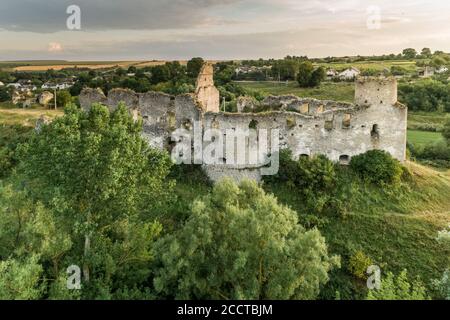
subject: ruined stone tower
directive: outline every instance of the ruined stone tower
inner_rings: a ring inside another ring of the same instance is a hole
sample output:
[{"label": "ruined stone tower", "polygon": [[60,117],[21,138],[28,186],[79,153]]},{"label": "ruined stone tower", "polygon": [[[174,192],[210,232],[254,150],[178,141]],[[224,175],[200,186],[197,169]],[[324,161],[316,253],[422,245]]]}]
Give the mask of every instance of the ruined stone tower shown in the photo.
[{"label": "ruined stone tower", "polygon": [[218,89],[214,85],[213,73],[214,73],[213,65],[209,63],[205,63],[202,68],[199,74],[197,79],[195,95],[196,99],[204,112],[213,112],[218,113],[220,110],[220,95]]},{"label": "ruined stone tower", "polygon": [[[152,147],[167,149],[174,142],[172,135],[176,129],[183,128],[193,137],[195,124],[200,122],[201,134],[209,129],[220,130],[223,142],[235,134],[245,132],[252,128],[258,131],[278,132],[273,142],[271,137],[267,144],[276,145],[281,149],[289,148],[295,157],[312,157],[318,155],[325,155],[330,159],[343,165],[348,164],[352,157],[374,149],[384,150],[400,161],[406,160],[407,107],[397,101],[397,83],[395,78],[379,78],[375,77],[357,78],[355,85],[355,103],[348,103],[299,97],[292,95],[266,97],[262,102],[251,100],[247,106],[248,112],[228,113],[220,112],[220,101],[219,92],[214,86],[212,64],[205,64],[199,74],[195,93],[176,96],[172,96],[159,92],[135,93],[131,90],[113,89],[106,96],[100,91],[93,89],[84,89],[80,95],[79,100],[82,107],[87,110],[94,102],[102,103],[114,109],[119,102],[124,102],[134,114],[142,116],[143,122],[143,135]],[[245,162],[240,165],[237,153],[230,155],[224,153],[221,164],[204,164],[203,167],[210,178],[215,182],[226,175],[238,180],[245,178],[261,180],[261,166]],[[252,112],[253,108],[250,104],[255,104],[265,110],[271,110],[263,113]],[[251,154],[249,149],[245,154],[245,161],[249,160]],[[235,160],[236,165],[229,165],[230,160]]]}]

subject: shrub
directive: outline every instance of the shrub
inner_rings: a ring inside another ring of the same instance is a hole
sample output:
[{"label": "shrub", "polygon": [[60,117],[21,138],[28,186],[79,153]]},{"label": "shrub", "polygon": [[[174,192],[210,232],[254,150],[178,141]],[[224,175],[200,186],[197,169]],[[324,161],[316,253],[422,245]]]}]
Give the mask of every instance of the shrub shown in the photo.
[{"label": "shrub", "polygon": [[361,251],[357,251],[350,257],[349,262],[348,269],[351,273],[353,275],[360,279],[367,279],[367,277],[366,272],[369,266],[373,265],[373,262],[371,258],[367,256]]},{"label": "shrub", "polygon": [[297,161],[293,159],[292,151],[285,149],[280,152],[280,168],[278,174],[274,176],[267,176],[264,178],[266,182],[271,183],[282,182],[297,190],[299,196],[310,212],[320,213],[332,205],[333,195],[337,179],[334,163],[322,155],[310,158],[301,156]]},{"label": "shrub", "polygon": [[443,274],[441,279],[435,280],[433,281],[433,285],[436,290],[438,291],[440,298],[447,300],[450,300],[450,269],[447,269]]},{"label": "shrub", "polygon": [[383,278],[381,282],[381,286],[379,290],[370,290],[367,297],[367,300],[428,300],[429,298],[423,285],[420,280],[416,280],[412,282],[409,281],[406,269],[396,277],[390,272]]},{"label": "shrub", "polygon": [[392,157],[389,153],[379,150],[372,150],[352,158],[350,164],[350,168],[362,178],[365,180],[378,185],[387,184],[394,185],[400,182],[403,171],[400,162]]}]

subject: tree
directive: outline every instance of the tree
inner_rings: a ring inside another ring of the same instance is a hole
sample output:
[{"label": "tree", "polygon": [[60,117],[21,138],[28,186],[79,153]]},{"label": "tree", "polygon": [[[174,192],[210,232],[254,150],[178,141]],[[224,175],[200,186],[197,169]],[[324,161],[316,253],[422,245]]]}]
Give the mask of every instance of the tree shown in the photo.
[{"label": "tree", "polygon": [[318,230],[307,231],[298,224],[297,215],[293,210],[279,204],[274,196],[266,194],[255,182],[245,181],[239,186],[227,179],[215,185],[211,194],[193,204],[191,216],[182,228],[158,241],[157,248],[159,255],[157,260],[159,268],[155,271],[154,286],[160,296],[181,299],[313,299],[317,297],[320,286],[328,282],[328,273],[337,263],[337,257],[329,257],[324,239]]},{"label": "tree", "polygon": [[157,66],[154,66],[151,70],[151,74],[152,74],[151,78],[151,82],[152,84],[156,84],[168,81],[170,76],[170,71],[168,66],[166,65],[161,65]]},{"label": "tree", "polygon": [[439,68],[446,64],[446,60],[442,57],[438,56],[433,58],[430,64],[434,67],[437,68]]},{"label": "tree", "polygon": [[432,52],[430,48],[423,48],[421,52],[421,56],[424,58],[430,58],[432,56]]},{"label": "tree", "polygon": [[299,83],[300,87],[314,87],[319,85],[326,77],[326,73],[324,68],[320,67],[315,69],[312,63],[308,61],[300,63],[297,79]]},{"label": "tree", "polygon": [[[57,107],[60,108],[65,108],[70,102],[71,104],[72,97],[69,91],[65,90],[61,90],[57,92],[56,97]],[[54,105],[54,99],[51,99],[53,100],[49,103],[49,107],[50,106]]]},{"label": "tree", "polygon": [[426,290],[422,283],[418,280],[413,281],[412,283],[408,280],[407,271],[403,270],[397,277],[390,272],[383,278],[381,282],[381,286],[379,290],[370,290],[367,297],[367,300],[428,300],[429,298],[426,292]]},{"label": "tree", "polygon": [[137,71],[137,70],[136,66],[130,66],[127,71],[127,73],[136,73]]},{"label": "tree", "polygon": [[193,78],[197,78],[198,74],[200,73],[201,69],[204,64],[205,60],[204,62],[203,58],[197,57],[198,58],[193,58],[187,62],[187,72],[189,77]]},{"label": "tree", "polygon": [[11,95],[10,90],[6,87],[0,87],[0,102],[6,102],[11,100]]},{"label": "tree", "polygon": [[403,53],[403,56],[407,59],[415,59],[417,56],[417,51],[415,49],[411,48],[406,48],[408,49],[404,49],[402,53]]},{"label": "tree", "polygon": [[39,239],[47,239],[39,251],[45,263],[52,266],[50,273],[55,280],[60,276],[60,271],[73,264],[81,266],[83,273],[83,298],[112,298],[115,291],[137,288],[143,284],[151,272],[149,263],[153,255],[153,241],[161,230],[161,225],[155,221],[157,212],[162,212],[172,185],[166,178],[172,162],[167,154],[150,148],[141,135],[142,121],[135,122],[124,105],[120,105],[111,114],[106,107],[94,104],[88,113],[71,105],[67,107],[65,115],[55,120],[33,136],[30,142],[22,147],[22,162],[18,169],[24,190],[30,198],[40,202],[49,211],[32,217],[40,222],[34,222],[34,230],[40,234]]},{"label": "tree", "polygon": [[298,73],[299,63],[299,61],[291,58],[289,59],[286,58],[282,60],[278,60],[273,63],[272,70],[272,76],[276,79],[281,81],[290,80],[295,80]]},{"label": "tree", "polygon": [[37,263],[39,257],[35,256],[32,256],[22,262],[11,259],[0,261],[0,300],[29,300],[41,298],[45,288],[43,284],[40,280],[43,270],[41,265]]},{"label": "tree", "polygon": [[313,71],[313,72],[311,75],[310,84],[309,82],[310,87],[314,87],[319,86],[322,81],[326,78],[326,73],[324,69],[325,68],[320,67]]},{"label": "tree", "polygon": [[115,72],[117,76],[125,76],[127,72],[126,70],[120,67],[118,68],[117,68]]},{"label": "tree", "polygon": [[298,73],[297,80],[299,83],[300,87],[310,87],[311,85],[311,78],[314,71],[314,67],[312,63],[308,61],[305,61],[300,64]]}]

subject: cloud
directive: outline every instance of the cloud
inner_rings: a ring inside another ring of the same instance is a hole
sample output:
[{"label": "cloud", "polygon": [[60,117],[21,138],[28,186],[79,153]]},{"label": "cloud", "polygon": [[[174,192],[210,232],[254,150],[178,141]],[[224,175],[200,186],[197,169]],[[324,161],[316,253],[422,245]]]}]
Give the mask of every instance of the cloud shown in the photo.
[{"label": "cloud", "polygon": [[239,2],[243,0],[130,0],[123,1],[119,0],[0,0],[0,29],[12,31],[53,32],[66,30],[66,21],[69,16],[66,12],[67,8],[75,2],[81,9],[81,28],[86,31],[131,30],[146,30],[186,28],[209,23],[213,20],[207,14],[208,9]]},{"label": "cloud", "polygon": [[48,52],[52,53],[61,52],[63,51],[63,48],[61,44],[57,42],[50,42],[48,46]]}]

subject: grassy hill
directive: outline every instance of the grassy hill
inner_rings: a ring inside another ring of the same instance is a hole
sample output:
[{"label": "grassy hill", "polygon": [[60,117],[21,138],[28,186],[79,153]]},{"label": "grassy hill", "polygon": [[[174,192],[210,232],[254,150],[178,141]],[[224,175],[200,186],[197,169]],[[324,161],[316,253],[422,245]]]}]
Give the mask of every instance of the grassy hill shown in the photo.
[{"label": "grassy hill", "polygon": [[[355,250],[361,250],[382,268],[382,272],[391,271],[397,273],[406,268],[412,277],[420,277],[433,294],[430,281],[440,277],[449,263],[450,249],[436,240],[438,232],[446,227],[450,222],[450,171],[440,172],[409,161],[406,166],[411,174],[411,180],[401,188],[379,187],[371,186],[361,187],[349,200],[356,204],[343,216],[318,216],[326,222],[317,226],[326,239],[331,253],[341,255],[342,267],[331,274],[330,282],[321,292],[322,298],[333,299],[338,291],[342,299],[364,298],[366,291],[364,281],[356,278],[347,270],[349,258]],[[183,222],[189,213],[189,208],[195,198],[208,194],[212,188],[198,171],[188,171],[179,176],[175,190],[173,207],[169,208],[167,218],[178,224]],[[28,109],[13,109],[4,107],[0,109],[0,136],[12,134],[13,124],[31,127],[42,114],[52,117],[57,117],[63,113],[59,110],[50,110],[42,108]],[[304,212],[304,204],[298,199],[297,192],[287,185],[279,184],[274,187],[265,186],[267,191],[274,194],[282,204],[286,205],[299,212]],[[410,138],[422,143],[428,143],[438,138],[439,133],[410,131]],[[300,213],[300,221],[311,218]]]},{"label": "grassy hill", "polygon": [[[330,216],[317,218],[325,218],[326,222],[318,227],[325,238],[331,253],[341,255],[342,268],[333,272],[329,283],[321,292],[322,298],[334,299],[338,290],[342,299],[363,299],[367,292],[365,281],[354,277],[348,270],[349,257],[357,250],[361,250],[380,266],[384,275],[388,271],[399,273],[406,268],[412,278],[419,277],[433,294],[431,280],[441,277],[449,262],[450,248],[436,240],[439,231],[444,229],[450,222],[450,171],[440,172],[408,161],[406,166],[413,176],[407,186],[397,190],[382,190],[378,187],[368,187],[353,200],[359,204],[344,216]],[[189,172],[190,178],[178,179],[176,189],[178,201],[172,213],[175,218],[185,217],[193,200],[210,192],[210,188],[197,174]],[[267,191],[274,194],[282,204],[286,205],[299,212],[304,212],[304,204],[299,201],[296,191],[286,185],[278,184],[274,186],[264,186]],[[308,218],[299,213],[301,222]]]}]

